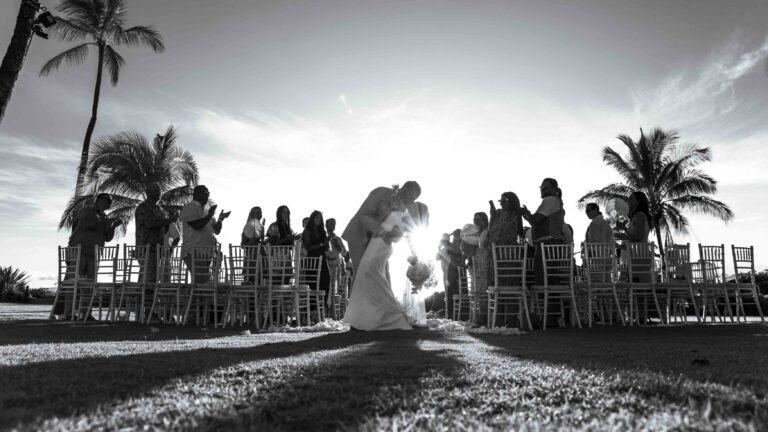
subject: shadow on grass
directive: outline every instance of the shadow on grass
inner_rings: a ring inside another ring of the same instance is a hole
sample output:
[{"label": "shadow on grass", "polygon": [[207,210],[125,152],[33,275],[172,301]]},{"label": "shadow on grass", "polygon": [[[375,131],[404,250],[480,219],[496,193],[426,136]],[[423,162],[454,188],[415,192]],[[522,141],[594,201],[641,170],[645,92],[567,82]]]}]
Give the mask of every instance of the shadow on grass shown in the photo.
[{"label": "shadow on grass", "polygon": [[357,339],[347,337],[343,334],[330,334],[301,341],[269,344],[246,348],[207,348],[194,350],[150,353],[120,356],[89,357],[41,362],[18,366],[2,367],[0,375],[0,413],[0,429],[56,416],[63,417],[86,413],[100,404],[114,400],[139,396],[152,389],[175,380],[207,372],[212,369],[229,366],[244,362],[284,358],[313,352],[346,347],[363,342]]},{"label": "shadow on grass", "polygon": [[[120,401],[145,397],[155,388],[206,373],[214,369],[256,361],[287,358],[374,343],[373,347],[305,366],[297,366],[298,370],[284,378],[278,372],[273,379],[281,384],[273,387],[256,389],[257,399],[246,401],[217,414],[202,411],[198,424],[217,429],[230,425],[253,425],[274,428],[325,429],[354,424],[368,416],[402,408],[403,402],[419,391],[418,379],[440,371],[456,372],[461,364],[438,351],[425,351],[419,348],[420,340],[434,340],[442,337],[424,331],[408,332],[350,332],[324,335],[301,341],[266,344],[250,348],[211,348],[194,350],[50,361],[2,368],[0,376],[0,429],[11,427],[32,428],[53,417],[64,418],[81,415],[91,416]],[[230,386],[236,383],[225,380],[216,386]],[[248,387],[249,381],[235,380]],[[388,389],[385,394],[378,390],[384,387]],[[249,373],[254,369],[240,368]]]},{"label": "shadow on grass", "polygon": [[764,358],[768,347],[768,327],[761,325],[719,325],[715,326],[597,327],[590,329],[557,329],[531,333],[524,339],[507,338],[503,336],[475,334],[470,335],[493,348],[502,355],[557,366],[565,366],[577,370],[583,369],[604,374],[610,383],[605,392],[632,392],[648,398],[657,398],[684,404],[695,401],[729,407],[725,410],[756,420],[759,424],[768,425],[768,401],[766,392],[768,388],[768,372],[757,359]]},{"label": "shadow on grass", "polygon": [[[156,341],[182,339],[189,340],[238,335],[245,329],[239,327],[219,329],[190,326],[161,325],[157,324],[150,326],[136,323],[116,322],[83,322],[34,320],[0,322],[0,346],[21,345],[31,343],[69,343],[92,342],[129,341]],[[158,333],[151,333],[151,326],[159,329]]]},{"label": "shadow on grass", "polygon": [[[365,349],[348,354],[333,362],[325,362],[315,367],[309,367],[285,381],[277,391],[267,388],[266,393],[252,399],[233,414],[223,417],[216,416],[200,420],[204,427],[217,430],[358,430],[378,416],[395,417],[401,412],[417,412],[425,399],[424,387],[439,377],[448,377],[440,383],[450,382],[452,387],[460,387],[468,384],[462,378],[465,368],[444,345],[426,348],[421,344],[444,341],[451,336],[422,330],[411,332],[390,332],[370,333],[363,337],[363,341],[375,343]],[[451,389],[440,386],[439,391],[445,394]],[[451,344],[467,343],[452,340]],[[418,421],[413,427],[419,428]]]}]

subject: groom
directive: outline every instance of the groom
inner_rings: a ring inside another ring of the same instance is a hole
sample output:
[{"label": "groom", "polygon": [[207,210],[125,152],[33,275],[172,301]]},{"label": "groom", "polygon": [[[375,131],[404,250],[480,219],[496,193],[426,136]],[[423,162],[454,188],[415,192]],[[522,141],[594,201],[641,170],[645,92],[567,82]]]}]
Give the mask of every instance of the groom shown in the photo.
[{"label": "groom", "polygon": [[360,261],[371,238],[382,233],[381,224],[391,211],[400,207],[411,205],[420,195],[421,189],[418,183],[414,181],[406,181],[396,193],[395,188],[379,187],[370,192],[368,196],[358,211],[348,224],[341,237],[348,242],[349,254],[353,264],[354,276],[356,276]]}]

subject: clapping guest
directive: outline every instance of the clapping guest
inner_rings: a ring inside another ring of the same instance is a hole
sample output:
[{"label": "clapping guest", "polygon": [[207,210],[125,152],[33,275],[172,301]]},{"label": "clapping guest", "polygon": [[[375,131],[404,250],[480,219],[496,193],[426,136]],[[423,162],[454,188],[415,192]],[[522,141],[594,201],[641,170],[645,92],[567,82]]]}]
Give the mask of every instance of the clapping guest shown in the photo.
[{"label": "clapping guest", "polygon": [[535,285],[544,285],[544,272],[540,244],[565,244],[565,239],[564,212],[561,199],[557,197],[559,188],[556,180],[551,178],[545,178],[542,182],[539,189],[542,201],[535,213],[531,213],[525,206],[522,207],[523,217],[531,224],[533,241],[535,246],[534,267]]},{"label": "clapping guest", "polygon": [[276,211],[276,221],[269,225],[266,234],[266,242],[273,246],[292,245],[298,236],[292,231],[290,221],[290,211],[288,207],[282,204]]},{"label": "clapping guest", "polygon": [[519,238],[522,234],[522,214],[519,199],[515,193],[511,192],[504,192],[499,201],[501,208],[497,210],[493,201],[489,201],[491,214],[488,231],[487,240],[490,245],[513,245],[519,243]]},{"label": "clapping guest", "polygon": [[[96,276],[96,263],[95,246],[103,247],[105,243],[111,241],[114,235],[114,230],[123,222],[119,219],[106,217],[105,211],[111,207],[112,201],[111,196],[106,193],[100,193],[92,206],[82,207],[69,240],[68,246],[80,246],[80,262],[78,272],[79,276],[94,280]],[[59,302],[54,309],[54,314],[64,315],[60,318],[69,319],[72,308],[72,295],[65,297],[64,302]]]},{"label": "clapping guest", "polygon": [[[198,184],[193,191],[193,199],[183,207],[180,214],[183,230],[183,236],[181,250],[181,256],[190,272],[193,272],[191,249],[198,247],[217,247],[216,235],[221,232],[223,220],[229,216],[230,212],[221,211],[218,218],[213,220],[218,205],[212,205],[206,210],[210,194],[206,186]],[[209,271],[211,260],[215,257],[200,255],[195,263],[196,272],[193,276],[198,283],[204,283],[210,281]]]},{"label": "clapping guest", "polygon": [[[325,228],[321,211],[314,210],[311,214],[302,235],[302,244],[306,249],[308,257],[324,257],[326,252],[330,250],[328,237]],[[330,285],[330,274],[327,262],[323,262],[320,270],[320,289],[325,292],[324,301],[327,305],[329,298],[328,294]]]}]

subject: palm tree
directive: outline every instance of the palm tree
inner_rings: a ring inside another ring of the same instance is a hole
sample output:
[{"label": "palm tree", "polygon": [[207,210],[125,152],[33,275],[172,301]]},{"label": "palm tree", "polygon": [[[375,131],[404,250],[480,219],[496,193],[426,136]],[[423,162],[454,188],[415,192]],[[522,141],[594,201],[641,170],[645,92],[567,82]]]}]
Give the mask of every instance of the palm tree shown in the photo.
[{"label": "palm tree", "polygon": [[87,41],[65,51],[50,59],[41,69],[40,75],[45,76],[58,69],[64,61],[69,65],[77,65],[83,63],[87,57],[91,45],[96,46],[98,56],[96,81],[93,99],[91,116],[84,138],[75,191],[76,196],[81,192],[87,168],[91,137],[96,124],[103,69],[107,68],[112,86],[117,86],[121,67],[125,64],[125,59],[112,47],[119,46],[148,46],[155,52],[165,51],[161,35],[151,26],[136,26],[129,28],[124,28],[126,13],[124,0],[63,0],[58,9],[63,15],[57,18],[57,22],[51,29],[51,34],[62,40],[70,42],[81,40]]},{"label": "palm tree", "polygon": [[36,1],[22,0],[16,22],[15,29],[7,50],[0,65],[0,122],[2,122],[6,108],[10,100],[15,83],[22,68],[32,36],[34,20],[39,7]]},{"label": "palm tree", "polygon": [[29,275],[25,272],[17,268],[13,268],[11,265],[7,267],[0,267],[0,299],[7,299],[11,298],[15,295],[14,291],[24,287],[29,279]]},{"label": "palm tree", "polygon": [[109,217],[119,217],[123,222],[122,229],[124,234],[128,223],[133,219],[136,207],[143,200],[146,187],[151,183],[157,183],[163,192],[161,199],[165,205],[178,208],[190,200],[193,186],[198,182],[198,169],[193,157],[189,152],[177,146],[176,141],[178,136],[173,126],[169,126],[164,134],[157,134],[151,144],[144,136],[130,130],[95,140],[91,149],[86,178],[92,186],[90,193],[76,196],[68,204],[60,220],[59,229],[71,229],[76,225],[79,212],[84,206],[92,204],[97,193],[110,193],[114,203]]},{"label": "palm tree", "polygon": [[678,145],[678,132],[656,128],[648,136],[640,129],[640,139],[636,142],[626,134],[616,137],[627,147],[628,155],[622,156],[615,150],[607,146],[602,149],[603,161],[616,170],[623,179],[623,183],[614,183],[597,190],[591,191],[579,199],[579,205],[584,206],[587,202],[594,201],[603,204],[613,198],[626,198],[634,191],[642,191],[648,196],[650,210],[650,227],[655,232],[664,265],[664,253],[662,245],[662,233],[669,242],[672,238],[672,230],[681,233],[687,233],[688,220],[682,212],[688,210],[713,216],[727,222],[733,219],[733,213],[729,206],[708,196],[717,193],[717,181],[696,167],[701,163],[711,160],[710,148],[701,148],[695,145]]}]

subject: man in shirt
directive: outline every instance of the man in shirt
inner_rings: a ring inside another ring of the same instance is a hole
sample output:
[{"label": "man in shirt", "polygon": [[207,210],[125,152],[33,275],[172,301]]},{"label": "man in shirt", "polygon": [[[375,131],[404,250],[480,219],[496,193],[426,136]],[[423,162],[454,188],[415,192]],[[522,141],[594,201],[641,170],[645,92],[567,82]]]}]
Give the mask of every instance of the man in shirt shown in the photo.
[{"label": "man in shirt", "polygon": [[146,268],[143,268],[144,263],[140,259],[140,277],[143,282],[156,282],[157,258],[157,245],[163,245],[164,236],[169,227],[178,217],[173,211],[169,212],[159,205],[159,201],[161,196],[161,191],[158,183],[152,183],[147,186],[145,193],[146,199],[138,205],[135,213],[136,227],[136,245],[139,246],[149,245],[149,249],[146,264]]},{"label": "man in shirt", "polygon": [[540,244],[561,244],[565,243],[564,211],[561,200],[557,197],[558,189],[558,184],[556,180],[551,178],[545,178],[540,185],[540,194],[542,201],[536,212],[532,214],[524,205],[522,208],[523,218],[531,224],[533,241],[536,248],[534,259],[534,267],[535,285],[544,285],[544,275]]},{"label": "man in shirt", "polygon": [[[193,200],[184,206],[180,214],[183,230],[181,255],[189,271],[193,272],[191,249],[197,247],[210,247],[215,248],[217,244],[215,236],[221,232],[223,220],[229,216],[229,212],[221,212],[217,221],[213,219],[217,206],[210,206],[207,211],[206,208],[210,194],[206,186],[198,184],[193,191]],[[198,283],[204,283],[210,281],[209,270],[211,257],[200,256],[195,264],[197,271],[193,276]]]}]

